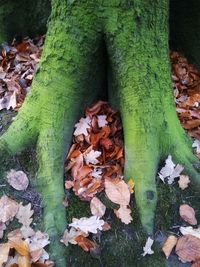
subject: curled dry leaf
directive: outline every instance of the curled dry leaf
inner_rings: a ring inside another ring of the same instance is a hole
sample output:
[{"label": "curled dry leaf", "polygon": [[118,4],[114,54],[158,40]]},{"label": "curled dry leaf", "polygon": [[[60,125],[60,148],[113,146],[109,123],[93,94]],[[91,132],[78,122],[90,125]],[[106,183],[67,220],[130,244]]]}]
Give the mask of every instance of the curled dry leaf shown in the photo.
[{"label": "curled dry leaf", "polygon": [[128,185],[122,180],[121,180],[118,182],[114,183],[111,181],[107,179],[105,181],[105,191],[108,198],[113,202],[117,204],[125,206],[129,205],[130,199],[130,191]]},{"label": "curled dry leaf", "polygon": [[97,215],[95,216],[101,217],[105,214],[106,208],[106,207],[97,197],[93,197],[90,203],[90,208],[92,215]]},{"label": "curled dry leaf", "polygon": [[172,250],[175,246],[177,242],[178,238],[173,235],[170,235],[164,243],[163,248],[162,246],[162,251],[163,251],[167,259],[168,259],[168,258],[170,255],[172,251]]},{"label": "curled dry leaf", "polygon": [[0,202],[0,222],[2,222],[4,223],[8,221],[13,219],[17,212],[19,207],[18,208],[18,203],[5,195],[1,197]]},{"label": "curled dry leaf", "polygon": [[29,246],[26,242],[21,239],[17,238],[14,239],[13,237],[10,241],[9,239],[9,243],[10,247],[15,249],[21,256],[25,256],[29,255]]},{"label": "curled dry leaf", "polygon": [[18,259],[18,263],[19,267],[31,267],[31,261],[29,255],[25,255],[27,256],[19,256]]},{"label": "curled dry leaf", "polygon": [[88,252],[92,249],[96,248],[97,246],[97,244],[96,243],[81,235],[79,237],[78,235],[75,239],[75,240],[80,247],[85,251]]},{"label": "curled dry leaf", "polygon": [[186,204],[184,204],[180,206],[179,211],[181,218],[185,221],[192,225],[196,225],[197,223],[196,217],[195,216],[195,212],[193,208]]},{"label": "curled dry leaf", "polygon": [[125,206],[121,205],[119,209],[118,210],[114,210],[114,212],[118,218],[120,218],[123,223],[127,224],[131,223],[131,222],[133,219],[131,215],[131,210]]},{"label": "curled dry leaf", "polygon": [[7,182],[15,189],[20,191],[21,190],[26,190],[29,184],[29,181],[27,175],[22,171],[17,171],[13,169],[11,169],[7,174]]},{"label": "curled dry leaf", "polygon": [[184,263],[189,262],[195,261],[196,259],[200,258],[200,239],[191,235],[185,235],[181,237],[178,240],[176,247],[176,253],[181,261]]},{"label": "curled dry leaf", "polygon": [[188,185],[190,182],[189,176],[185,175],[180,175],[179,182],[178,180],[179,187],[183,190],[188,187]]}]

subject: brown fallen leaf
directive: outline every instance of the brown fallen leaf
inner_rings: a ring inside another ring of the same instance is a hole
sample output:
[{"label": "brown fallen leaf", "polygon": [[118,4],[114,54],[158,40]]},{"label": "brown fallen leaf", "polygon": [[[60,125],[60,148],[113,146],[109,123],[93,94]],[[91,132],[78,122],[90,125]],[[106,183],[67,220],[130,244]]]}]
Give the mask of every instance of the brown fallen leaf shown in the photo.
[{"label": "brown fallen leaf", "polygon": [[18,261],[18,263],[19,267],[31,267],[31,263],[29,255],[25,255],[27,256],[19,256]]},{"label": "brown fallen leaf", "polygon": [[131,222],[133,219],[131,215],[131,210],[125,206],[121,205],[119,209],[118,210],[114,210],[114,212],[118,218],[120,218],[123,223],[127,224],[131,223]]},{"label": "brown fallen leaf", "polygon": [[17,212],[19,207],[17,202],[13,200],[5,195],[0,198],[0,222],[2,222],[4,223],[8,221],[13,219]]},{"label": "brown fallen leaf", "polygon": [[[32,263],[31,267],[47,267],[51,265],[44,264],[46,263],[38,262],[36,263]],[[52,264],[51,266],[53,266]]]},{"label": "brown fallen leaf", "polygon": [[22,171],[17,171],[13,169],[11,169],[7,174],[7,182],[15,189],[20,191],[21,190],[26,190],[29,184],[29,181],[27,175]]},{"label": "brown fallen leaf", "polygon": [[96,243],[81,235],[79,237],[78,235],[75,239],[75,240],[77,243],[84,251],[89,252],[92,248],[96,248],[97,246],[97,244]]},{"label": "brown fallen leaf", "polygon": [[176,254],[177,254],[179,258],[183,263],[190,262],[194,261],[200,257],[200,239],[191,235],[185,235],[181,237],[178,240],[176,247]]},{"label": "brown fallen leaf", "polygon": [[179,182],[178,180],[179,187],[183,190],[188,187],[188,185],[190,182],[189,176],[185,175],[180,175]]},{"label": "brown fallen leaf", "polygon": [[122,180],[117,183],[113,183],[113,182],[107,179],[105,181],[105,191],[108,198],[113,202],[117,204],[125,206],[129,205],[130,199],[130,191],[128,185]]},{"label": "brown fallen leaf", "polygon": [[106,207],[97,197],[93,197],[90,203],[90,208],[92,215],[97,215],[95,216],[101,217],[105,214],[106,208]]},{"label": "brown fallen leaf", "polygon": [[167,259],[168,259],[168,258],[170,255],[177,242],[178,238],[173,235],[170,235],[164,243],[163,248],[162,246],[162,251],[163,251]]},{"label": "brown fallen leaf", "polygon": [[10,249],[10,244],[8,243],[4,243],[6,244],[0,244],[0,266],[4,265],[2,264],[6,262],[7,262]]},{"label": "brown fallen leaf", "polygon": [[180,206],[179,211],[180,215],[183,220],[187,222],[191,225],[196,225],[197,223],[196,217],[195,216],[195,212],[193,208],[186,204],[184,204]]}]

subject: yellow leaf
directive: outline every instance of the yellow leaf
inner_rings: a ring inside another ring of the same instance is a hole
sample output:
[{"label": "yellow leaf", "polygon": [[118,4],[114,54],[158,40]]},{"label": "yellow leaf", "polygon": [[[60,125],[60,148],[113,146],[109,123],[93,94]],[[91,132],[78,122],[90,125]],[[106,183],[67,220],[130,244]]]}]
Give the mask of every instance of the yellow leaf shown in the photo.
[{"label": "yellow leaf", "polygon": [[127,184],[128,184],[129,188],[131,194],[134,193],[134,189],[135,185],[133,178],[130,178]]},{"label": "yellow leaf", "polygon": [[29,245],[24,241],[18,238],[14,239],[13,237],[11,240],[9,240],[10,247],[14,248],[21,256],[25,256],[29,255]]}]

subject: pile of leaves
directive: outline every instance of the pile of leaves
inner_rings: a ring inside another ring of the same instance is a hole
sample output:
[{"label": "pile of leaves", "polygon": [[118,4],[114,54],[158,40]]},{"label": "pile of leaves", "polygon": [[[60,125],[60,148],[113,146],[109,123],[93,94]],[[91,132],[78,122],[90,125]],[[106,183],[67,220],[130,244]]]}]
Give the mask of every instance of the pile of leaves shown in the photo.
[{"label": "pile of leaves", "polygon": [[176,105],[176,110],[181,123],[183,128],[187,130],[189,135],[197,139],[200,139],[200,72],[196,69],[194,65],[188,63],[187,59],[182,55],[177,52],[171,52],[170,55],[172,71],[172,77],[174,93]]},{"label": "pile of leaves", "polygon": [[20,44],[15,41],[10,45],[4,44],[0,50],[0,110],[5,109],[9,109],[11,108],[17,110],[21,106],[28,91],[29,91],[33,76],[36,70],[36,67],[40,59],[44,39],[45,38],[41,36],[32,40],[29,38],[24,39]]},{"label": "pile of leaves", "polygon": [[[80,119],[75,126],[75,130],[73,136],[73,143],[67,157],[65,167],[67,179],[65,182],[65,188],[68,190],[72,189],[81,200],[90,202],[90,206],[92,217],[88,218],[74,219],[70,226],[72,227],[69,232],[66,230],[62,241],[67,245],[70,243],[80,245],[84,250],[89,251],[85,243],[90,243],[87,238],[88,232],[97,234],[97,230],[109,230],[108,224],[100,219],[106,213],[106,206],[99,198],[103,195],[118,207],[113,209],[115,214],[123,223],[128,224],[132,221],[131,210],[129,207],[130,197],[133,192],[133,182],[132,178],[127,185],[122,177],[124,164],[123,139],[121,125],[118,114],[112,110],[107,102],[99,101],[91,107],[88,107],[85,112],[85,117]],[[93,243],[93,248],[97,246]]]},{"label": "pile of leaves", "polygon": [[[31,207],[31,202],[26,205],[17,202],[6,195],[3,195],[0,199],[0,239],[4,238],[4,232],[9,224],[15,219],[15,224],[21,225],[21,227],[7,233],[7,243],[0,243],[0,266],[10,267],[11,266],[16,266],[23,267],[27,266],[38,267],[53,267],[53,262],[49,260],[49,256],[44,248],[50,243],[49,240],[48,234],[44,233],[38,230],[36,232],[31,226],[33,219],[34,212]],[[27,189],[29,182],[27,175],[23,171],[19,171],[11,170],[7,175],[6,179],[9,185],[13,188],[19,191],[24,191]]]}]

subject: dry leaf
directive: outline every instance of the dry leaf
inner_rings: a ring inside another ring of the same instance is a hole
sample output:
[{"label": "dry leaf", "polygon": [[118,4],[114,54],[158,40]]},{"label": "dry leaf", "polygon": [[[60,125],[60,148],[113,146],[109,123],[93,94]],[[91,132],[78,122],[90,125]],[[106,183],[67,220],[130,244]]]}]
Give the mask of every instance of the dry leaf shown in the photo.
[{"label": "dry leaf", "polygon": [[180,227],[180,229],[179,229],[182,234],[185,235],[191,235],[200,239],[200,227],[196,229],[192,228],[194,227],[189,226],[187,227]]},{"label": "dry leaf", "polygon": [[0,222],[2,222],[4,223],[8,221],[13,219],[13,218],[16,214],[18,210],[18,203],[5,195],[1,197],[0,202],[0,212],[1,210],[0,217]]},{"label": "dry leaf", "polygon": [[184,204],[180,206],[179,211],[181,218],[185,221],[192,225],[196,225],[197,223],[196,217],[195,216],[195,212],[193,208],[186,204]]},{"label": "dry leaf", "polygon": [[37,231],[29,240],[30,241],[29,245],[30,249],[30,252],[43,248],[50,243],[48,234],[46,233],[42,233],[41,231]]},{"label": "dry leaf", "polygon": [[195,261],[196,259],[200,258],[200,239],[195,237],[191,235],[185,235],[181,237],[178,240],[176,247],[176,253],[181,261],[184,263],[189,262]]},{"label": "dry leaf", "polygon": [[96,248],[97,247],[96,243],[81,235],[79,237],[78,235],[75,239],[75,240],[80,247],[85,251],[87,252],[91,250],[92,248]]},{"label": "dry leaf", "polygon": [[29,246],[26,242],[22,240],[17,237],[18,238],[13,239],[15,238],[9,239],[9,243],[10,247],[15,249],[21,256],[25,256],[29,255]]},{"label": "dry leaf", "polygon": [[98,115],[97,117],[97,121],[99,128],[106,126],[108,123],[107,119],[106,121],[107,116],[105,115]]},{"label": "dry leaf", "polygon": [[2,264],[6,262],[7,262],[10,249],[10,245],[7,243],[3,244],[0,244],[0,266],[4,265]]},{"label": "dry leaf", "polygon": [[162,246],[162,251],[163,251],[167,259],[168,259],[168,258],[170,255],[177,242],[178,238],[173,235],[170,235],[164,243],[163,248]]},{"label": "dry leaf", "polygon": [[154,240],[149,237],[148,238],[144,247],[143,248],[144,254],[143,252],[142,256],[146,256],[148,253],[150,255],[154,253],[154,252],[151,248],[154,242]]},{"label": "dry leaf", "polygon": [[82,235],[86,236],[88,235],[79,230],[77,230],[73,227],[71,227],[71,228],[68,232],[68,229],[65,230],[62,238],[60,241],[63,243],[64,243],[67,247],[69,243],[74,244],[74,245],[78,243],[75,240],[76,237]]},{"label": "dry leaf", "polygon": [[9,232],[7,236],[8,240],[10,240],[14,239],[14,240],[18,239],[22,239],[23,237],[22,233],[20,229],[16,229],[14,230],[10,232]]},{"label": "dry leaf", "polygon": [[185,175],[180,175],[179,182],[178,180],[179,187],[183,190],[188,187],[188,185],[190,182],[189,176]]},{"label": "dry leaf", "polygon": [[86,136],[88,135],[88,133],[87,129],[90,129],[91,119],[88,117],[84,118],[81,118],[77,124],[75,124],[76,131],[75,129],[74,134],[76,136],[77,136],[82,134]]},{"label": "dry leaf", "polygon": [[118,210],[114,210],[114,212],[118,218],[120,218],[123,223],[127,224],[131,223],[131,222],[133,219],[131,215],[131,210],[125,206],[121,205],[119,209]]},{"label": "dry leaf", "polygon": [[122,180],[117,183],[114,183],[107,179],[105,181],[105,191],[108,198],[113,202],[117,204],[126,206],[129,204],[130,200],[130,193],[128,185]]},{"label": "dry leaf", "polygon": [[31,267],[31,263],[29,255],[25,255],[27,256],[19,256],[18,259],[18,263],[19,267]]},{"label": "dry leaf", "polygon": [[27,175],[22,171],[18,171],[11,169],[7,174],[7,182],[15,189],[20,191],[21,190],[26,190],[29,184],[29,181]]},{"label": "dry leaf", "polygon": [[31,252],[30,253],[31,261],[33,262],[37,262],[39,260],[43,253],[43,249],[37,249],[39,250],[35,250]]},{"label": "dry leaf", "polygon": [[14,256],[15,257],[9,256],[7,261],[5,265],[5,267],[18,267],[18,263],[17,265],[18,261],[18,258],[19,256],[16,252],[16,255]]},{"label": "dry leaf", "polygon": [[90,203],[90,208],[92,215],[97,215],[95,216],[101,217],[105,214],[106,208],[106,207],[97,197],[93,197]]},{"label": "dry leaf", "polygon": [[130,178],[127,184],[128,184],[129,188],[131,194],[134,193],[134,188],[135,184],[133,179],[131,178]]},{"label": "dry leaf", "polygon": [[158,174],[160,178],[164,183],[166,178],[167,178],[168,182],[168,184],[172,184],[174,182],[174,178],[176,178],[180,176],[180,174],[183,170],[184,169],[183,166],[179,165],[180,164],[175,165],[172,160],[172,156],[170,155],[169,155],[165,162],[165,166],[162,168]]},{"label": "dry leaf", "polygon": [[84,217],[80,219],[76,219],[74,218],[72,223],[68,225],[73,227],[75,227],[74,228],[82,231],[87,234],[90,232],[96,234],[97,232],[97,230],[102,230],[102,226],[104,225],[104,220],[102,220],[96,216],[92,216],[89,218]]},{"label": "dry leaf", "polygon": [[30,203],[25,206],[22,205],[22,203],[20,203],[18,213],[17,211],[16,217],[20,223],[24,224],[22,225],[28,227],[32,222],[33,218],[30,217],[33,215],[34,211],[32,210],[31,209],[31,203]]},{"label": "dry leaf", "polygon": [[27,226],[22,226],[20,229],[21,233],[23,238],[26,239],[29,237],[30,237],[34,236],[35,232],[31,227]]},{"label": "dry leaf", "polygon": [[86,154],[84,154],[84,158],[87,165],[90,164],[90,163],[95,165],[95,164],[99,163],[99,160],[97,159],[101,154],[101,152],[99,151],[95,151],[92,149],[91,151]]}]

